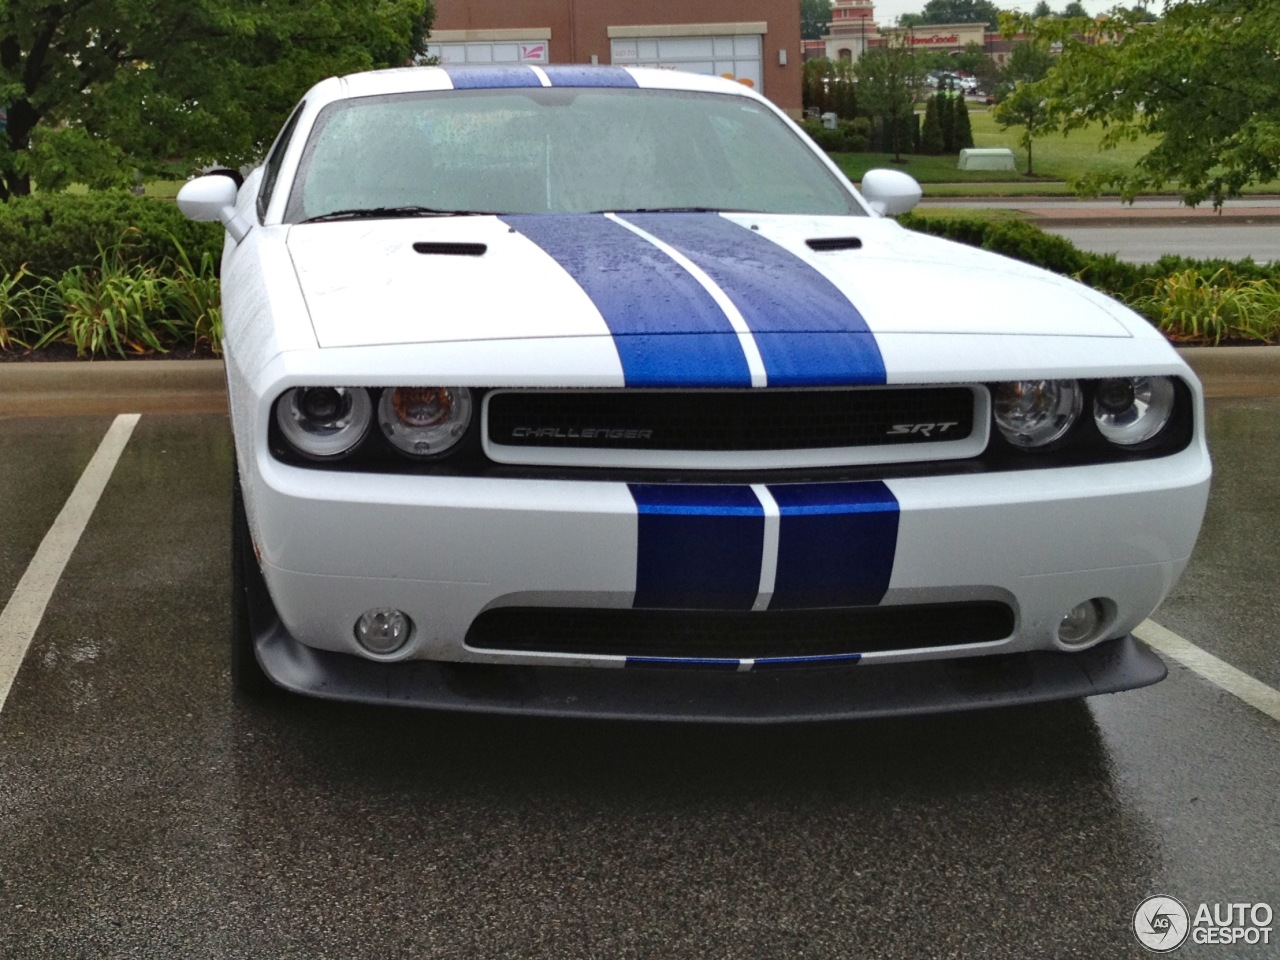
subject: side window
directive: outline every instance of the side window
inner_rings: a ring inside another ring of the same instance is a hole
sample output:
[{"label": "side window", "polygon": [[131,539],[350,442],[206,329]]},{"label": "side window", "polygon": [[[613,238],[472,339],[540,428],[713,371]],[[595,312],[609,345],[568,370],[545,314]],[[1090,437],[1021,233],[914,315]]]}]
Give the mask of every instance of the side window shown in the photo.
[{"label": "side window", "polygon": [[257,210],[260,221],[264,218],[277,183],[284,157],[302,112],[306,105],[304,100],[295,110],[283,128],[265,164],[262,183],[257,202]]}]

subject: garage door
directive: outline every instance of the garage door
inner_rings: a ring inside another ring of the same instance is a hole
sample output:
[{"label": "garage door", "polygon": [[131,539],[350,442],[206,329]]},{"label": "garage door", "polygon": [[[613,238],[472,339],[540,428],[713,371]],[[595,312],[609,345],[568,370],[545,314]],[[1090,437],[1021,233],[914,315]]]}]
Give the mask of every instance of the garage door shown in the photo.
[{"label": "garage door", "polygon": [[428,44],[427,56],[436,56],[442,64],[541,63],[549,63],[549,41],[535,39],[525,41],[477,42]]},{"label": "garage door", "polygon": [[708,75],[717,75],[735,79],[763,92],[763,36],[749,34],[725,36],[682,36],[615,39],[611,40],[611,63],[623,66],[654,66]]}]

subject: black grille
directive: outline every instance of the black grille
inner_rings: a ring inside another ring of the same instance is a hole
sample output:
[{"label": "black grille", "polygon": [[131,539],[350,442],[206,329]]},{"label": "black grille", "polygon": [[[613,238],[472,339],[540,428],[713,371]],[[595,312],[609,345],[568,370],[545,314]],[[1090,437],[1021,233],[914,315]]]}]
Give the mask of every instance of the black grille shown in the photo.
[{"label": "black grille", "polygon": [[525,447],[719,451],[766,451],[897,445],[965,439],[973,430],[974,397],[968,388],[856,389],[852,390],[651,392],[641,391],[552,391],[496,393],[489,398],[487,428],[491,443]]},{"label": "black grille", "polygon": [[472,648],[528,652],[665,657],[706,657],[740,659],[857,654],[991,642],[1007,638],[1015,627],[1012,609],[1003,603],[985,602],[780,611],[694,611],[623,609],[545,608],[499,608],[484,612],[472,624],[465,641]]}]

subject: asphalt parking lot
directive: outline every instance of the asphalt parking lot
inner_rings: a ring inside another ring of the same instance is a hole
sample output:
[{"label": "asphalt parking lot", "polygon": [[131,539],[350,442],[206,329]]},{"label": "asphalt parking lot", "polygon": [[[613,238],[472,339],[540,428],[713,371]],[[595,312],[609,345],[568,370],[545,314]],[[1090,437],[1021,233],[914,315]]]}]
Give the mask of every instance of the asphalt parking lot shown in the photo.
[{"label": "asphalt parking lot", "polygon": [[[60,578],[0,711],[0,957],[639,957],[758,958],[1146,956],[1130,929],[1135,909],[1150,894],[1170,894],[1189,906],[1263,902],[1280,911],[1280,722],[1175,661],[1159,686],[1084,702],[938,718],[761,730],[486,719],[343,707],[285,697],[263,705],[232,700],[226,660],[231,443],[224,415],[145,413],[137,423]],[[1188,573],[1153,620],[1273,690],[1280,688],[1280,595],[1276,589],[1280,534],[1280,399],[1210,401],[1210,439],[1217,472],[1204,533]],[[0,602],[11,596],[113,421],[112,416],[0,419]],[[1176,957],[1277,956],[1273,922],[1270,945],[1185,943]]]}]

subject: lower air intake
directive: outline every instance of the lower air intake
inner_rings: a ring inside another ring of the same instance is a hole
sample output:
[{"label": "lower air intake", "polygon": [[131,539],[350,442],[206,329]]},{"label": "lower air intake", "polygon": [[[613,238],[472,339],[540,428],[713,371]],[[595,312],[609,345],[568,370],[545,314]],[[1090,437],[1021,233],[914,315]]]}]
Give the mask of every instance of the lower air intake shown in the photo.
[{"label": "lower air intake", "polygon": [[999,602],[965,602],[959,603],[779,611],[708,611],[515,607],[487,610],[474,620],[465,640],[474,649],[592,655],[749,659],[863,654],[995,642],[1009,637],[1015,625],[1012,608]]}]

